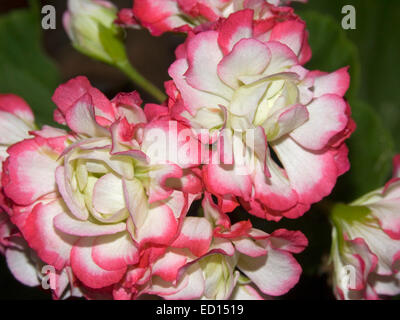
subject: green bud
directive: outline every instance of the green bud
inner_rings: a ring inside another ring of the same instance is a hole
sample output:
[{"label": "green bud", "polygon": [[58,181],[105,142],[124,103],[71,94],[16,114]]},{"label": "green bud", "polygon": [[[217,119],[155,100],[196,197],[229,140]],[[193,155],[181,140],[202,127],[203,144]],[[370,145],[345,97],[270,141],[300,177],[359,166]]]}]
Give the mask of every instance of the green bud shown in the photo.
[{"label": "green bud", "polygon": [[107,1],[93,0],[68,0],[68,10],[64,15],[64,26],[67,33],[72,42],[73,46],[80,52],[95,59],[99,60],[112,65],[117,65],[126,62],[127,58],[124,44],[123,43],[123,30],[113,23],[117,16],[117,8],[111,3]]}]

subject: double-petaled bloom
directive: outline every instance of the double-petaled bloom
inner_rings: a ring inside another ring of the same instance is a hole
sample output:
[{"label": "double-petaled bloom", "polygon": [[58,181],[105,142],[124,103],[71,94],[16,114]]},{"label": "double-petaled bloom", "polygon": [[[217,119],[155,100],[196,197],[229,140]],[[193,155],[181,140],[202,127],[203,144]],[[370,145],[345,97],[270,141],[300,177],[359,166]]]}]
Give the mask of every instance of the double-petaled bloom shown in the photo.
[{"label": "double-petaled bloom", "polygon": [[[202,190],[201,181],[190,171],[195,162],[189,160],[181,166],[159,157],[152,162],[151,154],[164,147],[155,145],[153,132],[168,133],[169,127],[164,122],[147,124],[146,117],[139,105],[141,101],[136,93],[118,95],[113,101],[109,101],[101,92],[91,86],[87,79],[79,77],[58,88],[53,98],[58,107],[55,116],[58,121],[68,125],[72,132],[49,128],[32,132],[33,138],[15,144],[8,149],[9,156],[5,162],[2,183],[6,195],[12,203],[11,220],[19,229],[31,248],[35,250],[40,259],[60,271],[70,265],[74,275],[89,289],[104,288],[118,283],[125,275],[128,269],[138,263],[141,250],[151,245],[168,246],[174,239],[190,204]],[[177,126],[176,135],[181,128]]]},{"label": "double-petaled bloom", "polygon": [[288,20],[271,26],[267,20],[255,21],[253,10],[241,10],[220,21],[217,28],[196,34],[191,33],[185,43],[177,49],[177,59],[168,70],[173,81],[167,84],[170,99],[168,104],[170,115],[192,127],[202,142],[216,146],[209,165],[203,166],[203,178],[208,191],[217,196],[224,212],[241,203],[251,214],[276,221],[282,217],[297,218],[309,209],[311,204],[319,201],[331,192],[338,177],[349,169],[345,141],[354,129],[354,124],[350,117],[350,109],[343,97],[349,86],[347,67],[332,73],[305,70],[301,65],[311,57],[304,22],[297,20]]},{"label": "double-petaled bloom", "polygon": [[[225,18],[235,12],[245,9],[251,9],[255,11],[256,19],[268,19],[269,23],[273,23],[277,18],[296,18],[291,7],[279,7],[290,1],[272,0],[136,0],[133,5],[133,9],[124,9],[120,11],[119,16],[118,23],[128,26],[136,26],[139,24],[148,29],[153,35],[158,36],[168,31],[183,32],[187,32],[191,30],[201,30],[208,27],[218,21],[219,18]],[[304,0],[299,1],[305,2]]]},{"label": "double-petaled bloom", "polygon": [[51,273],[50,282],[54,298],[65,298],[72,295],[90,298],[136,299],[144,295],[156,295],[166,299],[256,299],[284,294],[296,284],[302,269],[291,254],[301,252],[308,244],[302,233],[279,230],[269,234],[253,228],[249,221],[242,221],[232,225],[228,216],[214,203],[210,194],[206,193],[203,203],[204,215],[198,217],[186,216],[191,204],[203,194],[200,165],[204,147],[186,126],[167,117],[163,119],[154,117],[157,106],[147,105],[144,111],[140,108],[141,101],[137,93],[119,94],[111,102],[84,77],[78,77],[59,87],[52,98],[56,104],[55,119],[60,123],[68,126],[71,132],[46,126],[41,130],[36,130],[32,122],[16,112],[4,116],[17,122],[13,131],[21,134],[7,150],[2,179],[4,213],[0,215],[1,248],[6,254],[10,268],[17,279],[30,286],[39,285],[46,275],[43,270]]},{"label": "double-petaled bloom", "polygon": [[333,265],[333,277],[336,296],[341,299],[378,299],[385,296],[391,296],[400,294],[400,176],[399,172],[400,156],[395,156],[394,161],[394,177],[382,188],[374,191],[364,196],[347,206],[339,205],[333,210],[332,219],[334,225],[331,258]]}]

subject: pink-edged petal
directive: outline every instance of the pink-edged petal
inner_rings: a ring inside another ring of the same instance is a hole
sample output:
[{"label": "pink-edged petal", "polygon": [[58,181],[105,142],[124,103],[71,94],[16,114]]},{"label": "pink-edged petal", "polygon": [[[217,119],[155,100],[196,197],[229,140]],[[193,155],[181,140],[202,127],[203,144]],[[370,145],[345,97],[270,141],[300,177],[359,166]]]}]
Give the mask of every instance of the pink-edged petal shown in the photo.
[{"label": "pink-edged petal", "polygon": [[308,241],[302,232],[298,231],[289,231],[284,229],[280,229],[273,232],[270,236],[269,240],[271,241],[271,245],[276,249],[284,250],[289,252],[296,253],[301,253],[308,245]]},{"label": "pink-edged petal", "polygon": [[270,39],[272,41],[277,41],[282,43],[286,45],[298,56],[300,55],[302,47],[304,42],[304,38],[306,35],[305,23],[301,21],[297,20],[289,20],[276,24],[274,28],[272,29]]},{"label": "pink-edged petal", "polygon": [[253,179],[254,183],[255,197],[258,200],[264,205],[272,210],[283,211],[291,208],[298,202],[298,195],[292,188],[288,179],[280,167],[268,156],[266,163],[269,169],[270,177],[265,176],[264,172],[262,169],[261,164],[257,163]]},{"label": "pink-edged petal", "polygon": [[[316,98],[322,96],[326,94],[335,94],[341,97],[343,97],[347,91],[350,85],[350,77],[348,71],[348,67],[344,67],[332,73],[315,75],[314,84],[314,97]],[[307,77],[313,77],[315,73],[311,72]]]},{"label": "pink-edged petal", "polygon": [[11,246],[6,249],[5,255],[8,267],[13,275],[17,280],[25,285],[30,287],[39,286],[40,283],[36,266],[34,262],[31,258],[32,251],[28,246],[23,238],[15,238],[12,240],[17,242],[18,246]]},{"label": "pink-edged petal", "polygon": [[[178,229],[178,223],[176,219],[173,211],[166,205],[153,205],[150,209],[146,220],[142,226],[136,231],[137,241],[141,247],[148,243],[163,245],[169,245],[173,240],[176,236]],[[158,221],[155,225],[154,221]]]},{"label": "pink-edged petal", "polygon": [[266,43],[266,44],[269,49],[271,53],[271,59],[269,64],[267,68],[264,73],[267,75],[279,73],[285,71],[289,69],[293,66],[298,64],[298,60],[297,57],[290,48],[286,45],[280,42],[274,41],[270,41]]},{"label": "pink-edged petal", "polygon": [[184,59],[179,59],[173,63],[169,69],[169,75],[171,76],[180,92],[185,103],[185,107],[193,113],[198,109],[207,106],[216,107],[219,105],[228,105],[228,100],[224,98],[217,95],[201,91],[189,85],[186,80],[184,75],[188,69],[188,62]]},{"label": "pink-edged petal", "polygon": [[173,191],[168,185],[168,179],[179,179],[183,175],[183,171],[179,166],[175,165],[164,165],[157,168],[158,169],[154,169],[149,172],[150,179],[150,183],[147,190],[149,203],[152,203],[163,200],[169,197]]},{"label": "pink-edged petal", "polygon": [[263,243],[259,243],[248,237],[241,237],[241,238],[233,240],[233,243],[237,251],[250,257],[256,258],[261,256],[265,256],[268,252]]},{"label": "pink-edged petal", "polygon": [[116,283],[122,279],[126,271],[126,267],[117,270],[109,271],[101,268],[93,261],[92,254],[95,238],[91,237],[92,238],[82,238],[75,243],[71,251],[71,266],[74,273],[80,281],[90,288],[97,289],[109,286]]},{"label": "pink-edged petal", "polygon": [[172,294],[168,294],[162,295],[162,289],[158,291],[160,291],[160,296],[167,300],[187,300],[196,299],[200,298],[203,294],[205,288],[205,284],[202,271],[195,264],[186,270],[185,274],[181,280],[177,287]]},{"label": "pink-edged petal", "polygon": [[307,107],[300,105],[295,105],[282,112],[279,116],[277,121],[279,130],[274,137],[274,139],[278,139],[284,135],[287,134],[300,127],[308,121],[310,116]]},{"label": "pink-edged petal", "polygon": [[210,223],[207,219],[198,217],[185,217],[181,230],[178,237],[172,244],[173,247],[180,248],[187,248],[195,255],[199,257],[205,254],[209,249],[212,239],[212,227]]},{"label": "pink-edged petal", "polygon": [[399,218],[400,199],[396,199],[392,200],[383,200],[376,203],[370,204],[367,206],[372,210],[372,214],[379,220],[379,223],[384,231],[391,237],[396,240],[400,240],[400,216]]},{"label": "pink-edged petal", "polygon": [[6,195],[19,205],[28,205],[32,203],[38,198],[55,191],[56,187],[55,182],[55,171],[58,164],[57,161],[58,154],[46,143],[46,140],[39,138],[29,140],[25,140],[8,148],[9,157],[7,161],[7,174],[3,181],[3,185]]},{"label": "pink-edged petal", "polygon": [[7,146],[18,142],[23,140],[29,138],[29,131],[33,130],[33,125],[25,122],[11,113],[0,110],[0,144]]},{"label": "pink-edged petal", "polygon": [[228,54],[232,49],[236,43],[242,39],[251,38],[253,33],[252,26],[253,28],[253,18],[254,12],[251,10],[245,9],[232,14],[222,24],[220,28],[220,34],[219,32],[218,42],[225,55]]},{"label": "pink-edged petal", "polygon": [[300,266],[290,253],[283,251],[270,249],[266,255],[256,258],[249,257],[242,254],[239,258],[238,267],[244,274],[252,280],[263,293],[273,296],[279,296],[286,293],[297,284],[302,270]]},{"label": "pink-edged petal", "polygon": [[250,285],[244,285],[238,284],[235,288],[230,298],[232,300],[264,300],[261,296],[257,290]]},{"label": "pink-edged petal", "polygon": [[204,214],[205,218],[209,220],[213,225],[217,226],[221,226],[225,228],[225,229],[229,229],[231,225],[231,223],[229,217],[224,213],[220,210],[220,209],[213,201],[210,193],[206,192],[204,196],[204,198],[202,202],[202,207],[204,211]]},{"label": "pink-edged petal", "polygon": [[58,200],[45,204],[40,203],[36,205],[26,222],[25,226],[22,232],[30,247],[34,249],[43,261],[59,270],[60,270],[70,262],[70,252],[73,244],[77,238],[73,236],[60,232],[54,228],[53,219],[60,214],[66,214],[63,206],[61,200]]},{"label": "pink-edged petal", "polygon": [[109,135],[108,131],[97,123],[95,119],[95,111],[92,98],[87,93],[75,103],[66,113],[66,120],[69,127],[75,132],[81,134],[85,134],[92,137],[100,137]]},{"label": "pink-edged petal", "polygon": [[223,57],[222,53],[218,45],[218,32],[214,31],[207,31],[201,33],[190,39],[187,46],[188,60],[189,68],[185,74],[188,84],[197,89],[200,90],[215,94],[224,98],[229,99],[233,92],[229,87],[222,82],[217,73],[218,64],[219,64]]},{"label": "pink-edged petal", "polygon": [[98,224],[88,221],[84,221],[78,220],[72,217],[68,213],[63,213],[58,215],[54,219],[54,226],[59,230],[67,234],[77,236],[83,236],[92,237],[104,235],[108,235],[118,233],[126,230],[126,223],[108,224]]},{"label": "pink-edged petal", "polygon": [[290,136],[304,147],[313,150],[321,150],[326,146],[330,139],[345,129],[348,122],[348,117],[346,113],[347,106],[344,100],[340,97],[336,95],[325,95],[313,101],[307,108],[309,115],[309,120],[289,134]]},{"label": "pink-edged petal", "polygon": [[263,43],[254,39],[242,39],[236,44],[231,52],[222,59],[218,66],[218,75],[226,84],[233,88],[237,89],[240,85],[239,77],[244,76],[258,75],[262,73],[270,62],[271,54],[267,46]]},{"label": "pink-edged petal", "polygon": [[118,270],[128,266],[133,265],[139,262],[139,253],[137,248],[127,232],[116,234],[97,237],[93,243],[92,257],[94,262],[102,268],[109,271]]},{"label": "pink-edged petal", "polygon": [[96,115],[101,116],[111,121],[115,119],[114,111],[110,102],[98,89],[92,87],[89,81],[86,77],[82,76],[78,76],[59,86],[56,90],[52,98],[53,102],[59,107],[58,112],[60,116],[65,116],[69,109],[79,101],[83,97],[86,95],[89,95],[96,109]]},{"label": "pink-edged petal", "polygon": [[289,137],[280,140],[273,146],[288,176],[291,186],[297,193],[300,201],[304,204],[309,204],[319,201],[331,192],[336,182],[338,174],[338,170],[335,160],[335,153],[332,151],[328,151],[316,153],[304,149]]},{"label": "pink-edged petal", "polygon": [[156,261],[152,268],[152,272],[153,276],[157,276],[161,277],[165,281],[172,282],[177,280],[180,268],[184,266],[188,260],[187,254],[186,256],[183,251],[174,249],[169,249],[161,258]]},{"label": "pink-edged petal", "polygon": [[24,99],[16,95],[12,94],[0,94],[0,111],[10,113],[21,119],[28,124],[33,124],[35,119],[32,111],[30,107]]},{"label": "pink-edged petal", "polygon": [[232,194],[235,196],[242,197],[246,199],[250,197],[252,185],[251,177],[243,171],[247,171],[244,167],[240,168],[234,165],[223,165],[211,164],[204,167],[203,172],[203,177],[206,187],[210,193],[217,194]]}]

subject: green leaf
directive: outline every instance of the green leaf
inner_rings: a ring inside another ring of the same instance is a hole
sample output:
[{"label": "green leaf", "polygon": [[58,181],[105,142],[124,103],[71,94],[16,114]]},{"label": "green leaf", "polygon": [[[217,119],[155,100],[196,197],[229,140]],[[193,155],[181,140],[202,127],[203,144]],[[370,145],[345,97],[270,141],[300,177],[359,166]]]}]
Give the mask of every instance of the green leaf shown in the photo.
[{"label": "green leaf", "polygon": [[345,180],[347,183],[347,193],[355,198],[359,197],[366,193],[383,186],[390,175],[392,163],[392,158],[394,154],[394,142],[390,132],[384,124],[379,114],[368,104],[359,100],[351,100],[350,104],[352,108],[353,118],[357,125],[357,129],[348,142],[348,146],[350,151],[349,155],[351,166],[350,173],[346,175]]},{"label": "green leaf", "polygon": [[41,46],[41,30],[39,18],[39,13],[34,6],[30,9],[16,10],[0,17],[0,93],[14,93],[24,98],[30,105],[34,111],[38,124],[52,123],[54,106],[51,100],[51,96],[60,82],[60,77],[57,69],[53,63],[47,56]]},{"label": "green leaf", "polygon": [[319,70],[327,72],[332,72],[346,66],[350,66],[349,70],[351,77],[351,87],[347,94],[349,98],[356,97],[360,83],[360,67],[358,51],[354,44],[348,38],[340,26],[331,16],[312,11],[304,11],[299,13],[306,22],[309,33],[309,40],[313,55],[311,60],[306,67],[311,70]]}]

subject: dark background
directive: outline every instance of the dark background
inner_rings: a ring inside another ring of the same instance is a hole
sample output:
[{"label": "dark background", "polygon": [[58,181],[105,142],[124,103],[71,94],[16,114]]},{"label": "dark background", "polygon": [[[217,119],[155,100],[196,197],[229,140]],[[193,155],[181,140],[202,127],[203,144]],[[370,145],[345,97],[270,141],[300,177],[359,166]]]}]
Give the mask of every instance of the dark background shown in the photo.
[{"label": "dark background", "polygon": [[[352,87],[347,95],[359,129],[350,142],[353,170],[341,178],[331,198],[336,201],[350,201],[364,193],[380,186],[389,177],[392,155],[400,149],[400,132],[397,128],[400,117],[400,0],[309,0],[309,4],[294,4],[308,24],[311,36],[310,40],[313,50],[313,58],[308,67],[325,71],[332,71],[346,65],[351,65]],[[18,37],[5,30],[3,36],[9,36],[8,41],[2,41],[0,23],[0,79],[0,92],[13,92],[21,95],[30,102],[42,123],[50,120],[53,106],[50,100],[51,93],[58,84],[78,75],[86,75],[95,87],[103,91],[109,98],[121,91],[131,91],[135,89],[126,77],[117,70],[80,54],[73,49],[62,27],[61,18],[66,6],[66,1],[41,1],[42,5],[53,4],[57,11],[57,30],[43,30],[40,41],[45,53],[55,64],[47,69],[32,71],[29,76],[36,76],[49,87],[48,91],[28,93],[27,86],[18,86],[18,72],[8,67],[6,51]],[[317,205],[301,219],[276,224],[254,219],[253,223],[258,227],[268,230],[284,227],[302,230],[310,240],[310,247],[298,257],[305,271],[298,285],[284,299],[333,299],[325,267],[321,267],[329,255],[330,241],[330,227],[326,212],[329,201]],[[151,37],[146,30],[128,30],[126,42],[130,59],[137,69],[158,86],[163,89],[163,82],[169,79],[167,69],[174,60],[174,49],[185,39],[180,35],[167,34],[158,38]],[[0,256],[0,299],[50,299],[49,293],[37,288],[28,288],[16,281],[7,268],[4,258]],[[354,5],[357,13],[357,30],[341,30],[342,7],[348,4]],[[22,0],[6,1],[0,0],[0,20],[14,10],[28,8],[28,1]],[[130,7],[132,0],[113,0],[119,8]],[[26,53],[15,47],[28,61],[35,53],[28,48]],[[152,98],[142,93],[143,100],[150,102]],[[20,30],[21,38],[25,32]]]}]

